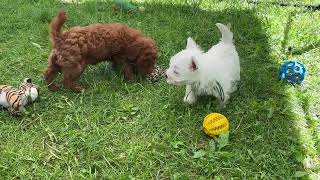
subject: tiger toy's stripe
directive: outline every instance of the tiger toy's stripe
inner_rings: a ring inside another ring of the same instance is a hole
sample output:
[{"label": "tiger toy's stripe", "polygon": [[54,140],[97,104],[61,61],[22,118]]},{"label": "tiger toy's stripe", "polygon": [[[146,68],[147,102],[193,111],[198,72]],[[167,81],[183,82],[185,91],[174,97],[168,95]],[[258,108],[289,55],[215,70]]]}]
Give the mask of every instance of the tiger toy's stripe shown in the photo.
[{"label": "tiger toy's stripe", "polygon": [[19,111],[20,106],[21,108],[22,101],[24,97],[25,92],[23,90],[19,90],[11,86],[9,86],[3,85],[5,86],[0,86],[0,92],[2,93],[4,92],[6,97],[7,103],[11,106],[9,107],[14,108],[11,110]]},{"label": "tiger toy's stripe", "polygon": [[34,99],[30,101],[33,101],[38,95],[38,91],[36,87],[31,83],[31,79],[28,79],[23,81],[23,82],[18,89],[11,86],[5,85],[0,85],[0,106],[2,106],[8,109],[11,113],[15,114],[21,111],[24,106],[29,102],[28,97],[30,96]]}]

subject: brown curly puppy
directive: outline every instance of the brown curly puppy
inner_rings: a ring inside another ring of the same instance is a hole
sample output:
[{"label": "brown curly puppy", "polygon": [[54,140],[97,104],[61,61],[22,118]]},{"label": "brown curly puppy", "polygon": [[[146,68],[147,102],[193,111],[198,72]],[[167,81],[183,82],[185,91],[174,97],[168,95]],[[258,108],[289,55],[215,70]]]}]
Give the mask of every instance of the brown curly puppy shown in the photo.
[{"label": "brown curly puppy", "polygon": [[76,92],[79,92],[83,89],[77,82],[88,64],[95,64],[107,60],[112,62],[113,67],[117,67],[121,69],[126,79],[131,80],[135,79],[135,73],[138,72],[147,75],[153,72],[153,69],[157,59],[157,47],[155,43],[152,39],[146,37],[139,31],[122,24],[115,23],[113,24],[94,24],[82,27],[78,26],[72,28],[65,32],[59,31],[67,18],[64,11],[60,11],[58,15],[52,20],[51,25],[50,39],[53,46],[51,53],[48,60],[48,66],[44,73],[44,78],[50,90],[58,90],[59,88],[53,81],[58,72],[63,73],[63,85],[68,88]]}]

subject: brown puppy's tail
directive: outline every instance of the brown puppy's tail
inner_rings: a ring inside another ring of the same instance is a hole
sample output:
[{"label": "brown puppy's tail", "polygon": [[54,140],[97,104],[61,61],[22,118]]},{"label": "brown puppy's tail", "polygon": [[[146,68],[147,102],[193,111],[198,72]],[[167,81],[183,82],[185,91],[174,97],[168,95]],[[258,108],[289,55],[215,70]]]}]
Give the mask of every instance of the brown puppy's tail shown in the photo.
[{"label": "brown puppy's tail", "polygon": [[58,41],[59,41],[61,33],[61,28],[65,21],[66,21],[67,17],[65,11],[61,10],[55,18],[54,16],[54,18],[51,22],[50,27],[51,29],[50,34],[50,38],[53,45]]}]

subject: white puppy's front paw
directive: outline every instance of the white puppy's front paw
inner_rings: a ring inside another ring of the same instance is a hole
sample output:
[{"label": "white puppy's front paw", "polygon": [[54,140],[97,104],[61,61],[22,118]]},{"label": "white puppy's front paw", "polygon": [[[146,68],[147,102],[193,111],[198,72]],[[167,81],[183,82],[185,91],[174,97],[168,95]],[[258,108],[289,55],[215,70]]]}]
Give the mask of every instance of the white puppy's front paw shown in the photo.
[{"label": "white puppy's front paw", "polygon": [[194,94],[193,93],[189,93],[189,94],[185,96],[183,100],[184,102],[185,103],[190,105],[195,103],[196,102],[196,98]]}]

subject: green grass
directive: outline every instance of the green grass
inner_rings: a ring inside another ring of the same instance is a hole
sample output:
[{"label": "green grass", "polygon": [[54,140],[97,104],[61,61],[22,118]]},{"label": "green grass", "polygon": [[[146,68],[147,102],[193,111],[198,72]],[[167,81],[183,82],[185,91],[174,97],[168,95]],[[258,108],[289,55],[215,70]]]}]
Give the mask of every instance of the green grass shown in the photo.
[{"label": "green grass", "polygon": [[[320,174],[320,125],[319,114],[320,107],[319,82],[320,60],[319,37],[320,11],[307,11],[301,8],[283,7],[262,3],[257,6],[236,1],[204,0],[198,8],[185,5],[184,1],[145,1],[146,12],[130,16],[120,13],[112,14],[110,2],[92,1],[79,4],[63,4],[58,1],[48,0],[0,0],[0,84],[18,85],[23,78],[30,77],[41,87],[41,99],[26,108],[29,113],[19,117],[12,117],[6,110],[0,111],[0,177],[6,179],[20,178],[25,179],[152,179],[251,179],[272,179],[319,178]],[[152,84],[140,79],[132,83],[125,82],[119,73],[106,69],[104,63],[89,67],[82,76],[81,82],[87,86],[85,93],[75,94],[67,90],[52,93],[48,91],[41,79],[42,72],[47,64],[47,58],[50,48],[48,37],[48,24],[61,6],[66,9],[69,19],[66,23],[65,28],[99,22],[121,22],[142,30],[159,44],[160,49],[158,63],[163,66],[167,66],[171,56],[185,47],[187,37],[192,36],[206,50],[221,37],[214,24],[231,22],[236,44],[241,60],[241,82],[238,91],[232,96],[230,104],[223,110],[218,109],[214,97],[203,97],[195,106],[187,107],[182,102],[184,87],[172,87],[161,81]],[[227,116],[230,122],[230,135],[228,145],[220,149],[212,147],[212,140],[204,134],[201,128],[203,119],[209,112],[220,112]],[[280,65],[288,59],[297,59],[304,63],[309,71],[305,85],[294,87],[278,81],[277,72]],[[316,3],[315,1],[305,0],[305,2]]]}]

